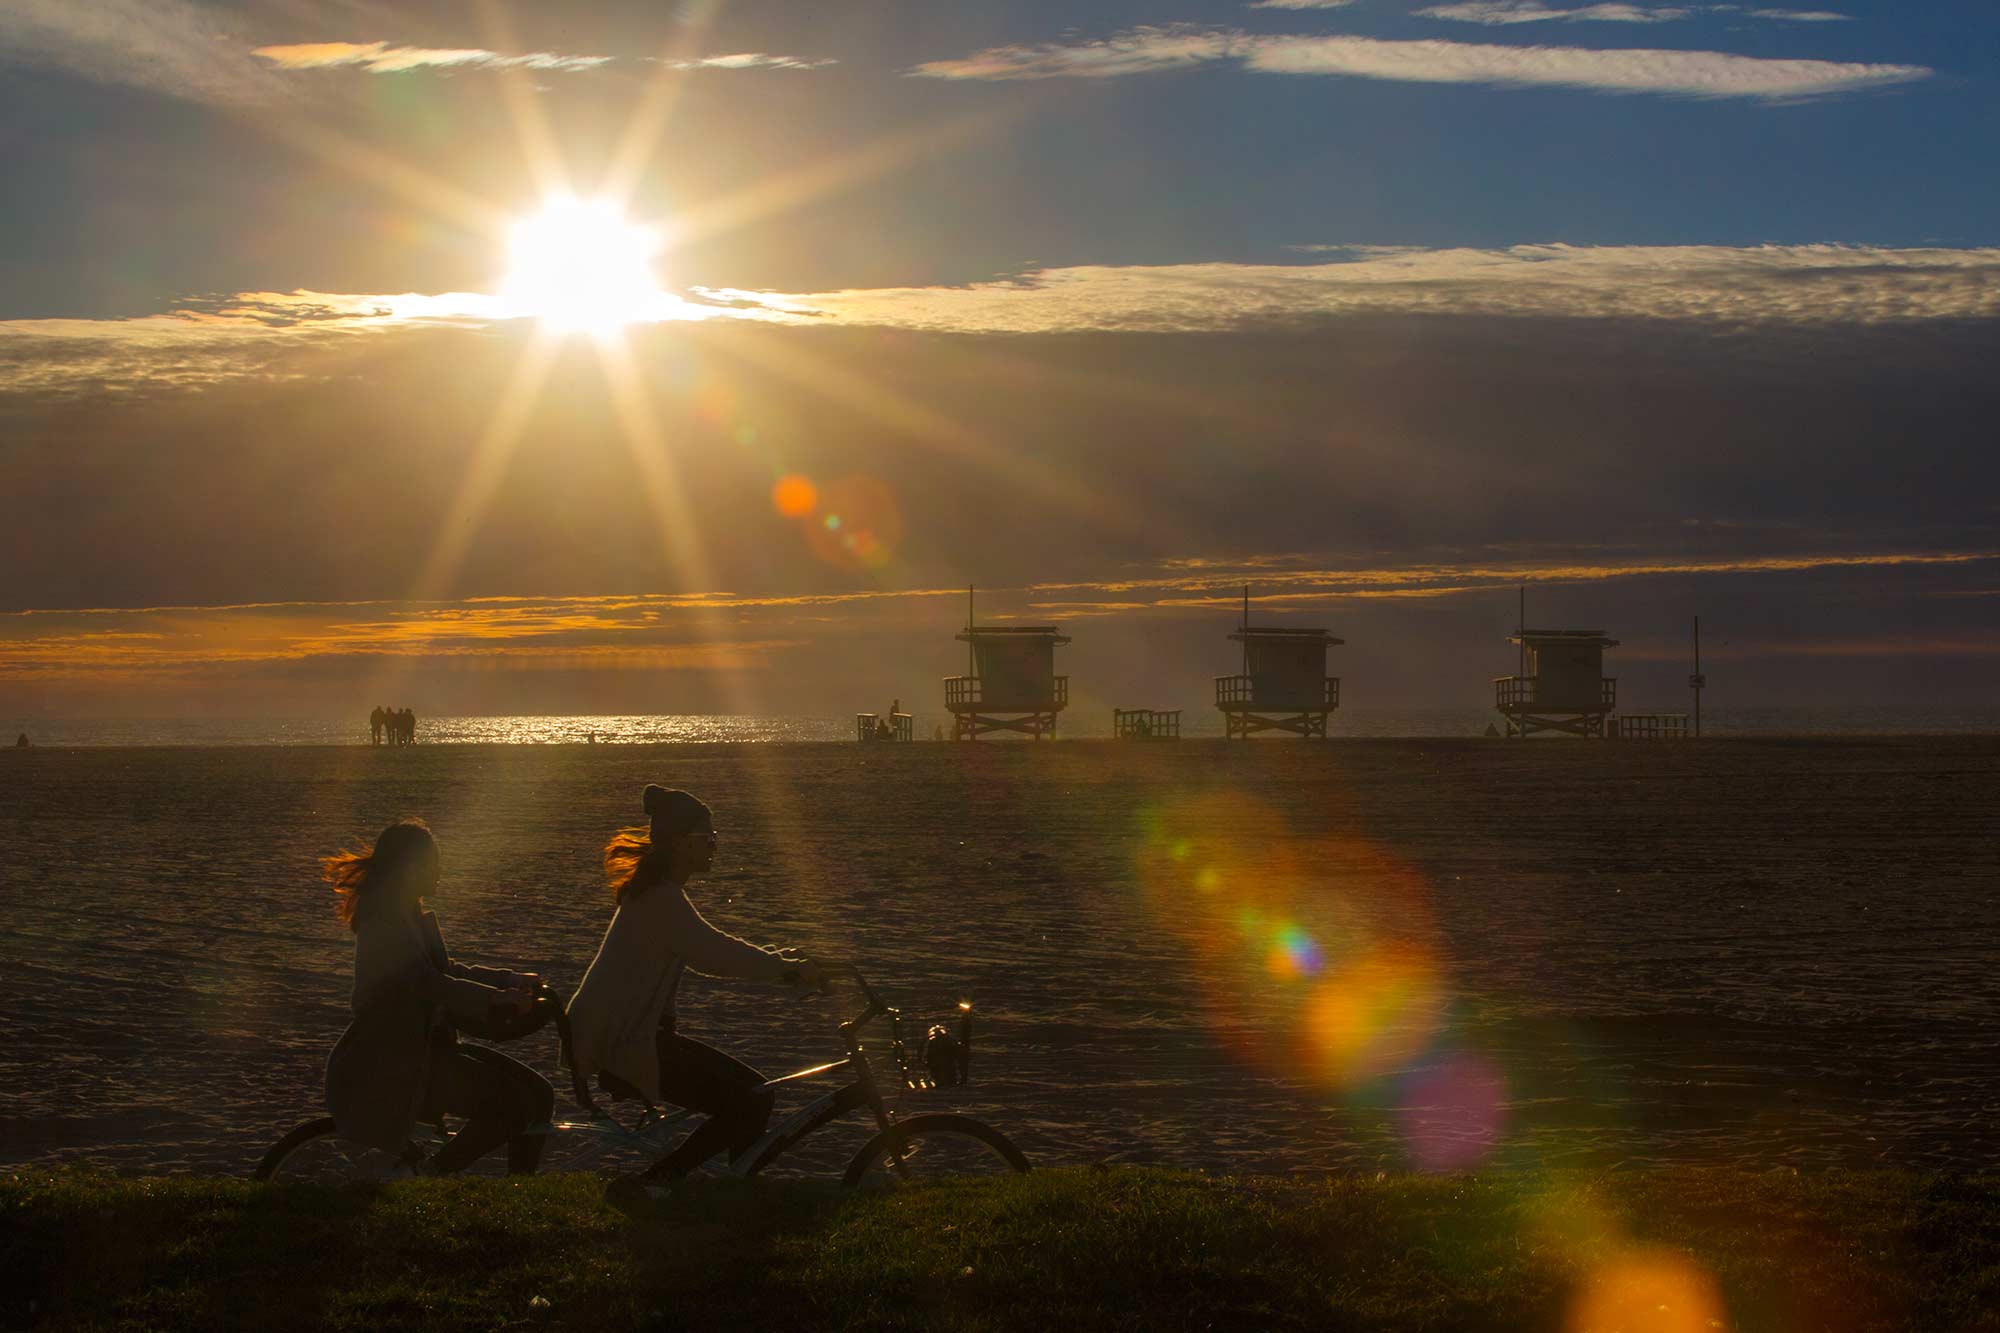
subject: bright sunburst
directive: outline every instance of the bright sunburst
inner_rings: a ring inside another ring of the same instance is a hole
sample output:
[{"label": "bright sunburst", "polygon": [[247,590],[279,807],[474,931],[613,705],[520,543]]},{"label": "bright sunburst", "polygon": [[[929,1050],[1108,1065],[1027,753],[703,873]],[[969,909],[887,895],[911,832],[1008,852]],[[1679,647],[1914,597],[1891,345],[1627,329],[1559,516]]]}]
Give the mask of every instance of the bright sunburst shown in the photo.
[{"label": "bright sunburst", "polygon": [[662,242],[656,229],[630,223],[610,201],[558,197],[547,202],[540,213],[513,224],[509,238],[510,268],[500,294],[509,313],[537,318],[554,330],[605,335],[629,323],[656,317],[666,299],[652,268]]}]

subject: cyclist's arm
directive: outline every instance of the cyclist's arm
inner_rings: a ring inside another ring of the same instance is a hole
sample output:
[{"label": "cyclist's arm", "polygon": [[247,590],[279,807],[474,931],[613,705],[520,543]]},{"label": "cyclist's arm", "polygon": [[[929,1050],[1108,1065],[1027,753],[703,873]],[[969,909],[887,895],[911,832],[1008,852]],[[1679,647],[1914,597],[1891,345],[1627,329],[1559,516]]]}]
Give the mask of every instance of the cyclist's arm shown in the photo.
[{"label": "cyclist's arm", "polygon": [[682,893],[674,894],[680,901],[669,904],[667,926],[671,950],[682,958],[689,969],[707,976],[782,983],[797,966],[796,962],[723,931],[708,923]]}]

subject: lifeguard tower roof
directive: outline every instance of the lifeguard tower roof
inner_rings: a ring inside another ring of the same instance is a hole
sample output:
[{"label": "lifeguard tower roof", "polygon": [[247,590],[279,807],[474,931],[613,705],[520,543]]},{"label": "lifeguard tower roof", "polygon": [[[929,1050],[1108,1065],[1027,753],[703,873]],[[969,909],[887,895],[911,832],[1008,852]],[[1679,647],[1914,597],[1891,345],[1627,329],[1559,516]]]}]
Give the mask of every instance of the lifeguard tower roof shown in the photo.
[{"label": "lifeguard tower roof", "polygon": [[1232,641],[1244,642],[1297,643],[1319,643],[1330,646],[1341,646],[1345,642],[1324,629],[1307,628],[1255,627],[1245,626],[1227,636]]},{"label": "lifeguard tower roof", "polygon": [[1568,644],[1581,646],[1590,645],[1601,647],[1619,646],[1619,641],[1609,638],[1602,629],[1555,630],[1551,629],[1523,629],[1508,637],[1508,642],[1530,645],[1538,643]]},{"label": "lifeguard tower roof", "polygon": [[970,626],[954,637],[958,640],[970,643],[989,638],[1002,641],[1009,639],[1031,639],[1037,637],[1046,637],[1056,645],[1065,645],[1071,642],[1069,636],[1062,634],[1058,625],[1023,626]]}]

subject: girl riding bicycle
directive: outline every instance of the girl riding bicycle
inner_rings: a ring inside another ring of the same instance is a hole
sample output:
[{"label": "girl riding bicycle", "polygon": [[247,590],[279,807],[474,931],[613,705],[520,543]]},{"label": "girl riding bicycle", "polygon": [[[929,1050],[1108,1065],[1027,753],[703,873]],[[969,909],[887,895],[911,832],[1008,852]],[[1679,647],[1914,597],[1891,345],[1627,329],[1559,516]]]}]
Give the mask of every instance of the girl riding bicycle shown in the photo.
[{"label": "girl riding bicycle", "polygon": [[675,1030],[675,992],[684,969],[710,976],[817,986],[823,979],[822,967],[792,950],[764,950],[710,926],[690,901],[684,888],[691,876],[710,870],[717,840],[710,809],[688,792],[648,785],[643,798],[650,827],[621,829],[606,846],[603,860],[617,906],[599,950],[568,1007],[575,1070],[586,1077],[596,1073],[606,1088],[688,1108],[710,1116],[643,1177],[650,1180],[678,1179],[724,1149],[733,1158],[758,1140],[769,1118],[773,1100],[759,1071]]},{"label": "girl riding bicycle", "polygon": [[[538,977],[456,962],[446,951],[435,916],[422,901],[439,883],[440,859],[432,833],[420,819],[406,818],[384,829],[370,852],[346,851],[323,859],[324,877],[336,893],[336,910],[355,935],[354,1019],[338,1041],[327,1063],[327,1102],[341,1137],[400,1156],[425,1173],[445,1174],[461,1169],[506,1142],[509,1173],[533,1172],[546,1138],[529,1131],[549,1120],[555,1102],[551,1085],[531,1069],[489,1048],[458,1044],[458,1027],[479,1031],[531,1006]],[[410,1137],[417,1124],[447,1114],[466,1117],[463,1127],[428,1164],[411,1161]]]}]

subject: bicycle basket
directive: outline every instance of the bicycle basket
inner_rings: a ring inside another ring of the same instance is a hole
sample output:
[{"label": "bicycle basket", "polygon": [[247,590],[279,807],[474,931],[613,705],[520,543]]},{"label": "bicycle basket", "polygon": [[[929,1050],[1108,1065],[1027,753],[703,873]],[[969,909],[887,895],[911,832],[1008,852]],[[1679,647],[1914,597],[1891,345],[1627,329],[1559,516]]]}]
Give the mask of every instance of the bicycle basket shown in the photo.
[{"label": "bicycle basket", "polygon": [[969,1064],[972,1046],[970,1004],[960,1004],[956,1029],[939,1022],[922,1026],[896,1013],[885,1039],[862,1049],[880,1088],[916,1091],[963,1086],[969,1081]]}]

